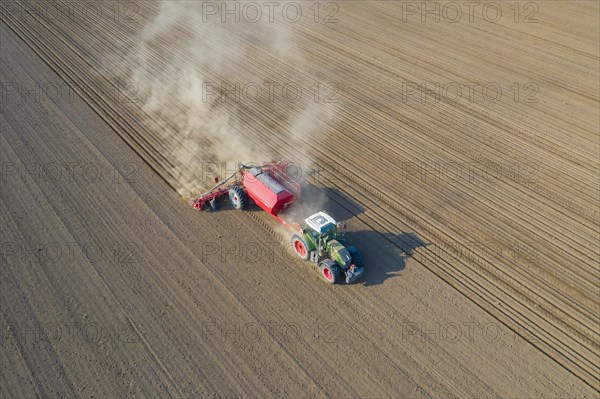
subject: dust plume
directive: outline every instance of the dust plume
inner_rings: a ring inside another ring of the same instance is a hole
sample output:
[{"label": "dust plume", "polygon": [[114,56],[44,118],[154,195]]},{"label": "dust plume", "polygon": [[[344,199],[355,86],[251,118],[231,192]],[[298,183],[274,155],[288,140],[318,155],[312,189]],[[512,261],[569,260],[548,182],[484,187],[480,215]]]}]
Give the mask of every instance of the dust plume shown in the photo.
[{"label": "dust plume", "polygon": [[[139,33],[140,46],[131,55],[135,61],[126,60],[126,76],[137,84],[141,108],[146,115],[161,148],[156,148],[169,162],[167,173],[172,176],[179,193],[184,196],[198,194],[212,183],[206,179],[206,165],[260,162],[286,158],[308,167],[314,160],[311,142],[319,134],[326,131],[326,125],[334,121],[336,104],[315,100],[311,87],[317,82],[318,71],[312,63],[306,61],[297,37],[302,34],[302,23],[289,23],[276,13],[272,21],[264,16],[255,24],[242,19],[238,21],[230,15],[224,23],[220,14],[208,14],[204,2],[181,3],[164,1]],[[223,3],[210,3],[214,6],[224,7]]]}]

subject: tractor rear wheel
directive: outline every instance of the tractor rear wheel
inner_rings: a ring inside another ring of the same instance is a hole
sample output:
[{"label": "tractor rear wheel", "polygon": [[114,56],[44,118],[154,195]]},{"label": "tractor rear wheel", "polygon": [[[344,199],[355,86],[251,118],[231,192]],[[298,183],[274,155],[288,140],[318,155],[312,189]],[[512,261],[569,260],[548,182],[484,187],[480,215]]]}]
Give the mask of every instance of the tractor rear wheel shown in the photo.
[{"label": "tractor rear wheel", "polygon": [[320,269],[321,275],[324,280],[330,284],[334,284],[342,282],[342,272],[338,265],[333,261],[329,259],[325,259],[327,260],[322,261],[320,265]]},{"label": "tractor rear wheel", "polygon": [[299,257],[304,260],[308,260],[310,256],[310,248],[305,238],[297,234],[293,234],[291,240],[292,246],[294,250]]},{"label": "tractor rear wheel", "polygon": [[246,192],[238,185],[233,185],[229,190],[229,198],[231,203],[234,208],[239,210],[243,209],[247,206],[248,200]]}]

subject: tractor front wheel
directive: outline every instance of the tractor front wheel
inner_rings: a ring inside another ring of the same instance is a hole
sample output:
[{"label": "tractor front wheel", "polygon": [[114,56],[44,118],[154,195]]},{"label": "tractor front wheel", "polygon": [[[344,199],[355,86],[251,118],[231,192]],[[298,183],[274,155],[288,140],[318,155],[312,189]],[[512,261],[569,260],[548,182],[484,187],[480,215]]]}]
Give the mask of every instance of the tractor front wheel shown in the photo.
[{"label": "tractor front wheel", "polygon": [[291,241],[292,246],[294,250],[299,257],[304,260],[308,260],[310,256],[310,248],[305,238],[297,234],[293,234]]},{"label": "tractor front wheel", "polygon": [[342,282],[342,272],[338,265],[334,261],[327,259],[320,263],[320,270],[322,278],[329,284],[334,284]]}]

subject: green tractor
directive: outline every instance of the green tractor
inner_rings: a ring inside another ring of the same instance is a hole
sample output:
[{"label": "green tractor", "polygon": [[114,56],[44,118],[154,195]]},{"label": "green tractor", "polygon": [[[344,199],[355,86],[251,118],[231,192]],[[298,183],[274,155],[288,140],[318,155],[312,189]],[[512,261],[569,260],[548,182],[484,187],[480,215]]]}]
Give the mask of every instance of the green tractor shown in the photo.
[{"label": "green tractor", "polygon": [[304,260],[310,260],[319,266],[321,274],[325,281],[331,284],[342,282],[350,283],[358,279],[364,274],[364,270],[361,256],[357,248],[350,246],[346,248],[344,234],[337,231],[339,226],[331,216],[321,211],[307,217],[301,231],[294,233],[291,239],[292,246],[299,257]]}]

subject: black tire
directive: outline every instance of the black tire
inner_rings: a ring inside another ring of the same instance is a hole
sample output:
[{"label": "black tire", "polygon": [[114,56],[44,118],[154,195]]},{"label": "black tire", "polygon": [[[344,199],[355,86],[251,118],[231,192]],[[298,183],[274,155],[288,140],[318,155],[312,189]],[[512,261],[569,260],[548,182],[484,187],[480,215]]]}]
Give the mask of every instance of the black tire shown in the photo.
[{"label": "black tire", "polygon": [[239,210],[246,208],[248,202],[248,198],[246,193],[239,185],[233,185],[229,190],[229,197],[232,207]]},{"label": "black tire", "polygon": [[331,284],[335,284],[339,283],[343,280],[342,271],[336,263],[330,259],[326,259],[320,263],[320,270],[321,276],[327,283]]},{"label": "black tire", "polygon": [[352,259],[352,263],[357,267],[363,267],[363,260],[361,255],[359,251],[356,247],[350,246],[346,248],[348,250],[350,254]]},{"label": "black tire", "polygon": [[307,261],[310,257],[310,248],[305,238],[297,234],[293,234],[291,238],[292,250],[302,259]]}]

